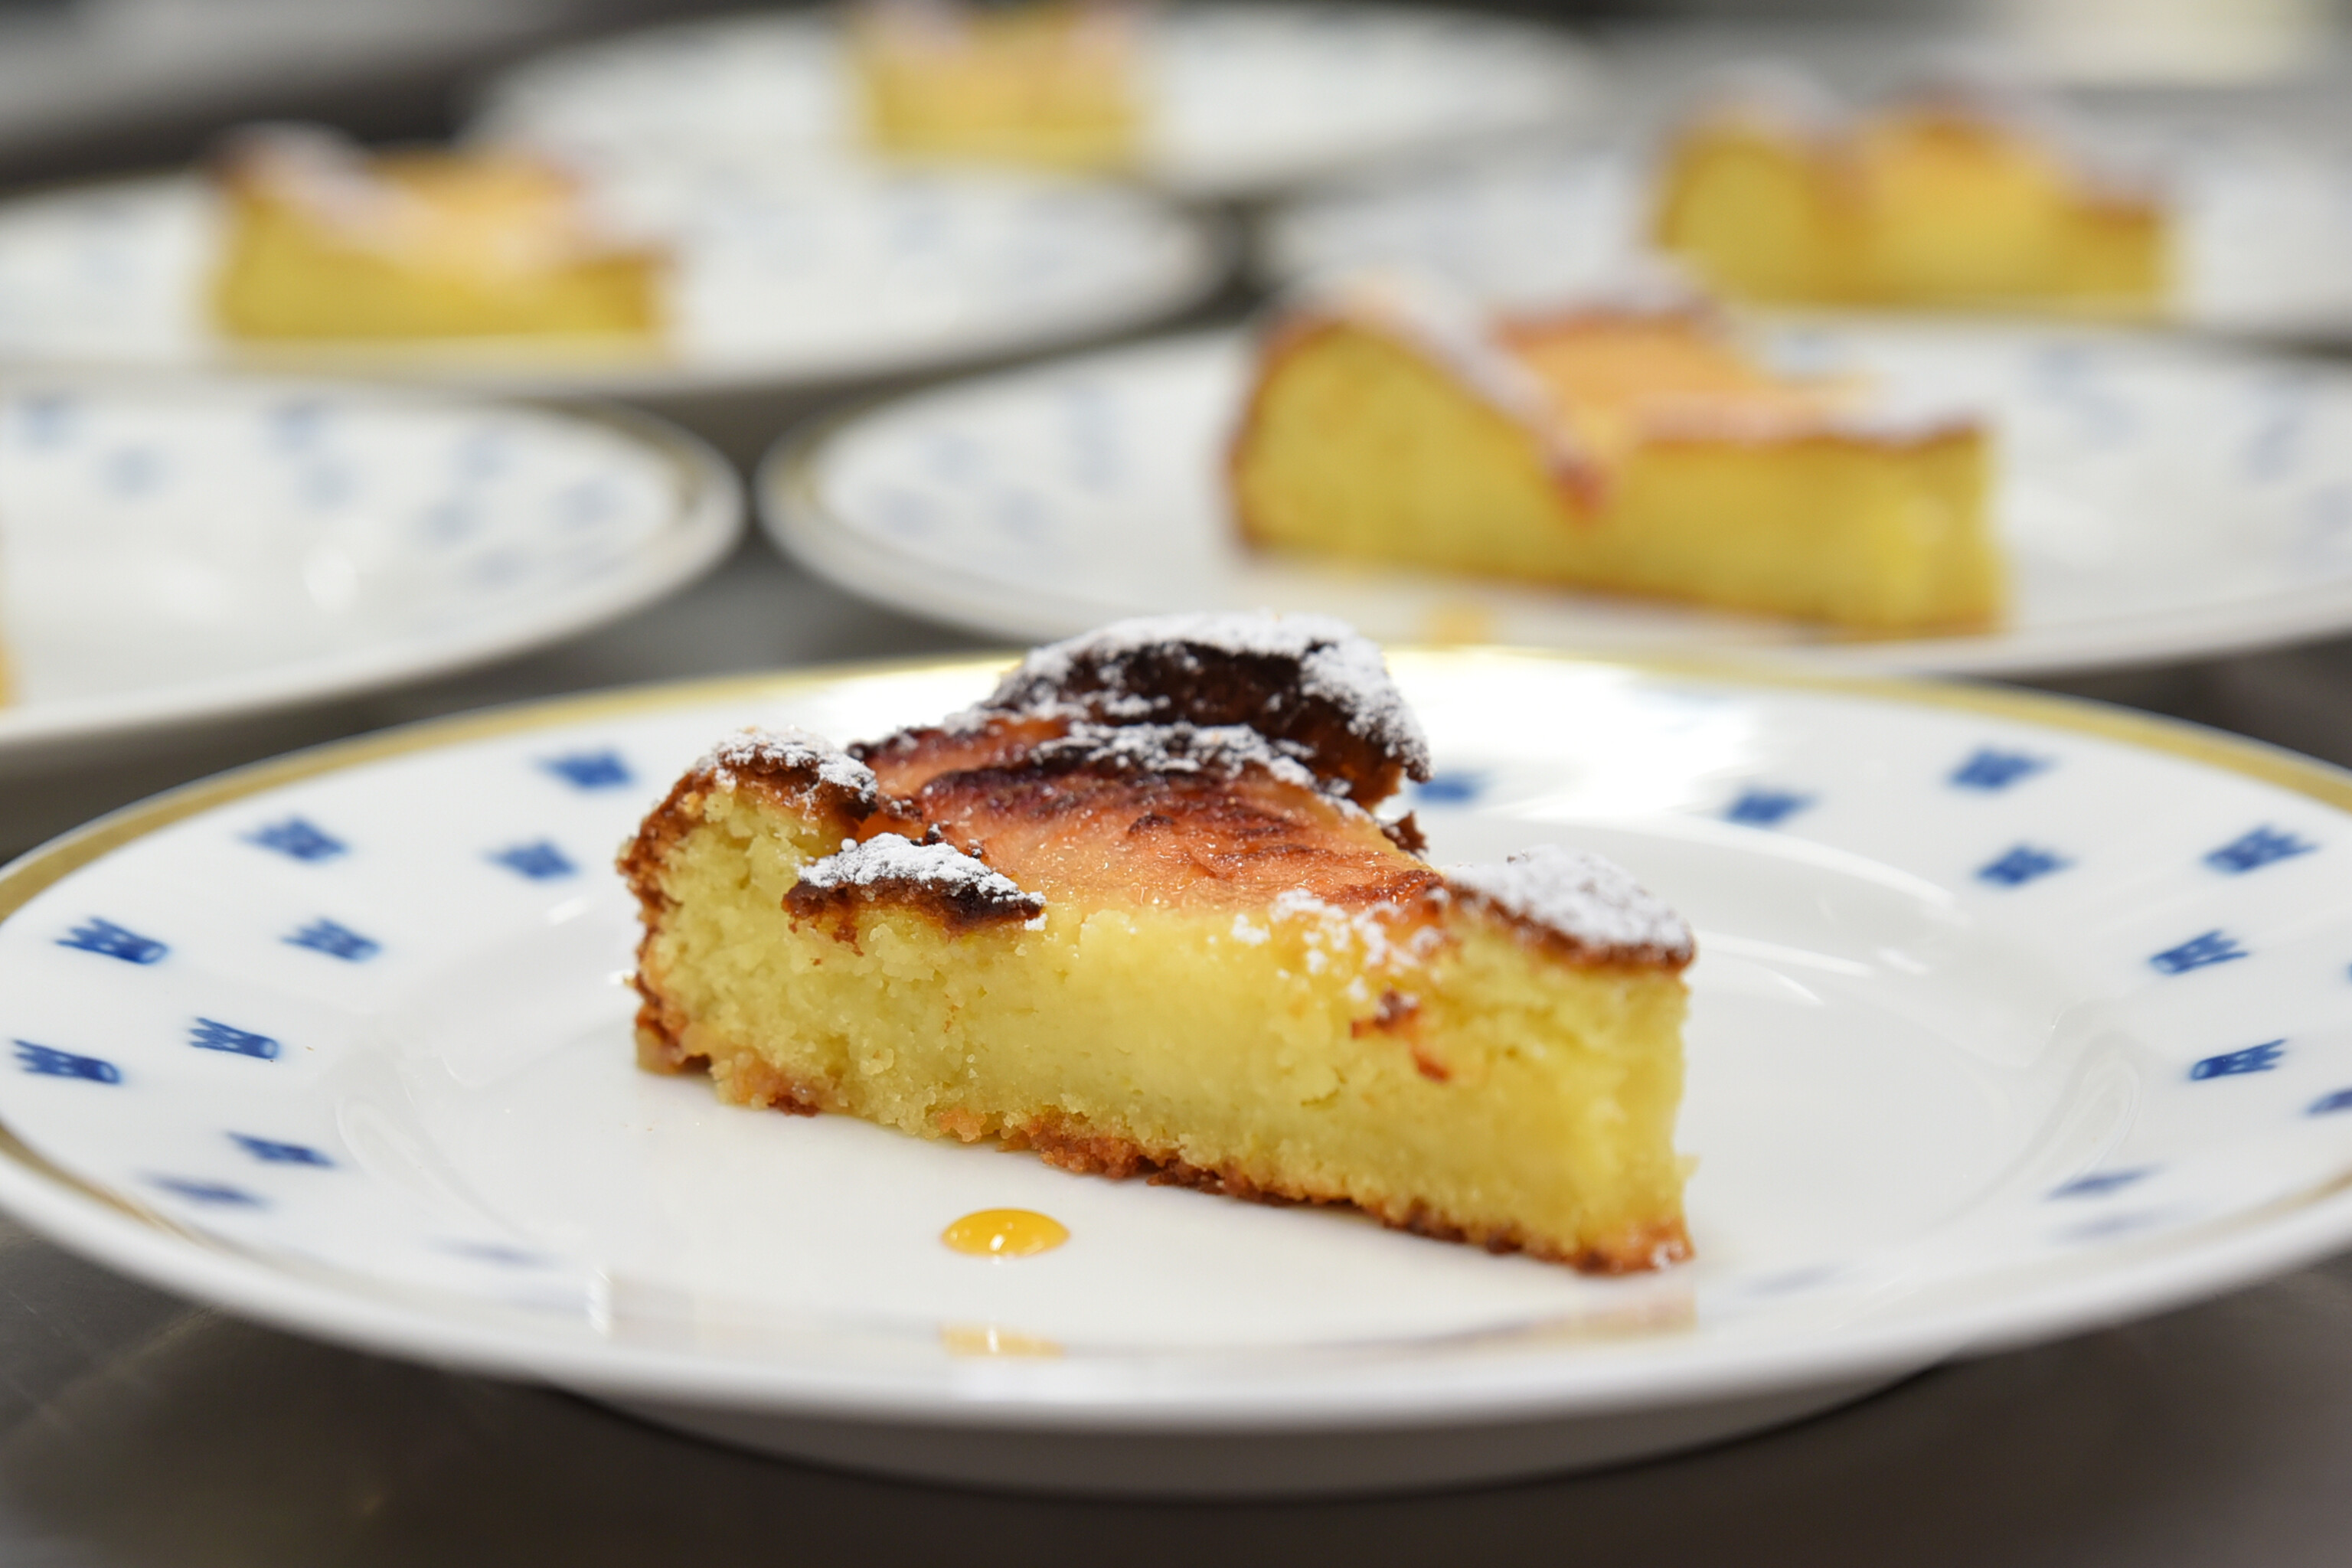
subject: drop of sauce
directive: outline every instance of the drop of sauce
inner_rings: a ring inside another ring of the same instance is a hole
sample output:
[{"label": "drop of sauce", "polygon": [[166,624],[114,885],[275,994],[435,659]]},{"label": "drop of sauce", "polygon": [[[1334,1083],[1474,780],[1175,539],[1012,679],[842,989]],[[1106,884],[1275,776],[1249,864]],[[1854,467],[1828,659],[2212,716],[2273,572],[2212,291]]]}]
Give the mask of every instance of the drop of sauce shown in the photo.
[{"label": "drop of sauce", "polygon": [[991,1209],[972,1213],[954,1221],[941,1233],[941,1240],[951,1249],[971,1256],[995,1258],[1024,1258],[1052,1250],[1069,1240],[1068,1229],[1050,1216],[1022,1209]]}]

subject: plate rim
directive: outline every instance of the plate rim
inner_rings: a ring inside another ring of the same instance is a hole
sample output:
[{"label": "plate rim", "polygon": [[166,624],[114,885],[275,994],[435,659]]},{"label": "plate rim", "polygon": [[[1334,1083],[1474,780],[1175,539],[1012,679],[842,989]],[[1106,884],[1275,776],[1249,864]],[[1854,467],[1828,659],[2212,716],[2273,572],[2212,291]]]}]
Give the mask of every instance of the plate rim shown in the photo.
[{"label": "plate rim", "polygon": [[735,547],[746,531],[747,496],[741,477],[709,443],[656,414],[602,401],[496,398],[463,390],[322,376],[263,376],[114,368],[79,369],[0,364],[0,397],[50,388],[98,394],[157,394],[192,401],[226,388],[251,395],[320,395],[394,407],[520,410],[561,423],[614,432],[666,466],[678,487],[665,530],[676,535],[637,551],[639,569],[594,594],[472,632],[435,638],[429,647],[404,638],[322,658],[289,660],[226,676],[107,696],[0,707],[0,771],[144,734],[180,734],[215,721],[268,714],[443,676],[544,647],[609,624],[667,597],[709,573]]},{"label": "plate rim", "polygon": [[[991,636],[1057,638],[1116,615],[1158,613],[1160,605],[1117,605],[1058,596],[1045,584],[1030,584],[1019,595],[989,595],[913,553],[864,536],[824,503],[820,478],[833,449],[868,421],[924,402],[1076,367],[1105,364],[1157,352],[1195,351],[1245,342],[1252,327],[1247,324],[1156,333],[1124,342],[961,374],[846,402],[787,429],[769,447],[752,470],[751,504],[760,529],[784,552],[848,592],[885,605]],[[2063,624],[2021,637],[2001,633],[1753,645],[1695,644],[1705,655],[1764,665],[1885,676],[2003,677],[2078,674],[2260,651],[2352,630],[2352,573],[2337,581],[2259,598]],[[1898,329],[2116,344],[2220,363],[2288,363],[2285,356],[2248,344],[2127,327],[1855,313],[1789,312],[1753,318],[1767,323]],[[1596,637],[1559,651],[1636,662],[1652,656],[1653,646],[1632,647]],[[2292,362],[2352,386],[2352,367]]]},{"label": "plate rim", "polygon": [[[1439,1356],[1402,1383],[1328,1378],[1305,1389],[1237,1380],[1212,1385],[1055,1383],[1023,1374],[1063,1363],[980,1362],[978,1377],[908,1383],[630,1342],[549,1340],[522,1323],[421,1293],[317,1274],[245,1255],[46,1161],[0,1121],[0,1207],[58,1246],[142,1281],[310,1338],[486,1375],[540,1380],[610,1396],[839,1419],[896,1420],[951,1428],[1124,1432],[1372,1430],[1596,1417],[1640,1408],[1687,1405],[1916,1368],[1952,1356],[2027,1345],[2207,1299],[2329,1256],[2352,1240],[2352,1167],[2257,1209],[2116,1250],[2082,1278],[2032,1284],[1999,1300],[1857,1326],[1798,1343],[1645,1341],[1657,1353],[1606,1360],[1555,1348],[1473,1363]],[[0,867],[0,924],[64,877],[162,828],[263,791],[395,757],[596,719],[771,697],[870,677],[970,671],[977,682],[1018,656],[1004,654],[856,662],[592,692],[431,720],[313,747],[191,783],[98,818]],[[2092,737],[2280,786],[2352,815],[2352,770],[2200,725],[2077,698],[1958,682],[1764,667],[1699,656],[1608,659],[1545,649],[1400,647],[1388,651],[1402,662],[1495,660],[1602,669],[1983,714]]]},{"label": "plate rim", "polygon": [[[1002,183],[1064,184],[1119,190],[1157,212],[1189,253],[1166,287],[1136,302],[1059,319],[1034,331],[997,337],[944,353],[915,346],[889,353],[861,353],[803,369],[755,363],[700,368],[658,362],[631,363],[624,361],[538,367],[436,358],[432,342],[393,348],[340,340],[313,348],[242,345],[215,334],[187,362],[109,359],[82,353],[22,356],[0,353],[0,375],[36,374],[178,375],[331,381],[534,401],[692,398],[816,392],[858,383],[935,373],[960,374],[1163,328],[1205,303],[1242,273],[1248,245],[1240,219],[1152,191],[1045,172],[983,172],[976,177]],[[201,171],[183,167],[59,180],[0,195],[0,217],[20,207],[128,190],[203,186]],[[900,173],[953,175],[954,170],[932,167]]]}]

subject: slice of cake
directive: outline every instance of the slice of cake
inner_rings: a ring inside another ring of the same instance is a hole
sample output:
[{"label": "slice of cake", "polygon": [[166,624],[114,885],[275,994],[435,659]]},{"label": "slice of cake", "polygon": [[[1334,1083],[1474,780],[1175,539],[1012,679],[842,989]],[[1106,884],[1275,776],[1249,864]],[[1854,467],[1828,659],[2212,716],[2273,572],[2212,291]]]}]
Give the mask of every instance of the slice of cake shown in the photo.
[{"label": "slice of cake", "polygon": [[989,160],[1091,168],[1118,166],[1134,160],[1142,120],[1135,19],[1128,7],[1092,0],[1034,0],[1023,4],[982,7],[950,0],[872,0],[851,13],[851,60],[862,91],[869,136],[880,150],[907,155]]},{"label": "slice of cake", "polygon": [[1622,301],[1538,317],[1489,318],[1423,285],[1389,277],[1322,289],[1276,317],[1262,346],[1254,386],[1230,453],[1230,494],[1242,536],[1260,546],[1663,596],[1819,621],[1874,635],[1982,627],[2001,610],[2002,577],[1986,512],[1990,437],[1979,421],[1948,415],[1899,417],[1856,384],[1778,375],[1753,362],[1714,313],[1685,299]]},{"label": "slice of cake", "polygon": [[226,332],[248,339],[382,340],[500,336],[640,337],[659,330],[667,261],[660,248],[609,237],[594,221],[574,180],[562,170],[527,154],[492,152],[412,153],[373,157],[324,132],[272,127],[240,137],[220,167],[226,232],[213,290],[216,319]]},{"label": "slice of cake", "polygon": [[1979,92],[1945,90],[1916,96],[1867,117],[1851,118],[1795,89],[1735,93],[1694,118],[1673,142],[1660,182],[1654,237],[1725,294],[1754,300],[1844,304],[2037,306],[2125,314],[2152,312],[2167,297],[2168,223],[2165,203],[2143,184],[2096,171],[2072,151],[2045,113]]},{"label": "slice of cake", "polygon": [[1426,746],[1370,644],[1319,616],[1204,616],[1129,622],[1034,653],[976,709],[844,752],[801,731],[739,735],[692,767],[647,818],[619,863],[641,903],[639,1060],[655,1070],[706,1069],[727,1101],[856,1115],[912,1133],[1030,1148],[1057,1166],[1275,1200],[1352,1204],[1393,1226],[1610,1272],[1653,1268],[1687,1256],[1673,1129],[1679,1094],[1688,928],[1612,863],[1547,845],[1494,866],[1439,870],[1422,859],[1413,824],[1373,816],[1406,777],[1426,777]]}]

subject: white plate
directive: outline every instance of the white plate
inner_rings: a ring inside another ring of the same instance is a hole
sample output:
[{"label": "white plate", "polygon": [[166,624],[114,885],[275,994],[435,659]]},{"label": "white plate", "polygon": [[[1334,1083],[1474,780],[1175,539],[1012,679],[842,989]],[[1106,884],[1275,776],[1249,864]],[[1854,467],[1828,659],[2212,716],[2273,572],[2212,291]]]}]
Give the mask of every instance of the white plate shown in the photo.
[{"label": "white plate", "polygon": [[[19,1044],[0,1081],[0,1202],[58,1241],[155,1283],[292,1329],[401,1355],[571,1386],[740,1440],[833,1459],[1020,1486],[1186,1491],[1397,1488],[1545,1469],[1698,1441],[1828,1403],[1952,1353],[2035,1341],[2227,1289],[2352,1242],[2352,777],[2177,724],[2046,698],[1467,652],[1399,656],[1397,674],[1431,730],[1439,772],[1414,802],[1443,862],[1560,839],[1604,850],[1686,911],[1700,932],[1681,1145],[1699,1161],[1688,1200],[1699,1261],[1651,1278],[1611,1280],[1378,1228],[1348,1216],[1059,1173],[1029,1157],[717,1104],[706,1080],[647,1076],[632,1064],[634,909],[607,857],[675,773],[719,733],[750,720],[866,736],[977,699],[994,673],[973,662],[688,688],[477,716],[306,753],[158,799],[38,853],[0,878],[0,1034]],[[1035,1259],[974,1260],[937,1240],[956,1215],[1003,1205],[1057,1215],[1074,1239]]]},{"label": "white plate", "polygon": [[2124,335],[1878,321],[1783,323],[1758,329],[1759,349],[1783,364],[1866,374],[1894,404],[1984,410],[1998,426],[2000,477],[1993,503],[2014,570],[2014,612],[2005,628],[1981,636],[1855,642],[1790,623],[1475,579],[1333,565],[1248,553],[1231,536],[1223,458],[1250,367],[1240,338],[1194,337],[1108,352],[913,395],[788,441],[772,454],[755,488],[765,526],[796,555],[861,595],[1000,636],[1059,637],[1122,615],[1215,606],[1327,610],[1385,639],[1476,640],[1557,647],[1745,650],[1876,669],[2019,673],[2188,657],[2308,637],[2352,625],[2352,374]]},{"label": "white plate", "polygon": [[[1143,52],[1148,114],[1141,173],[1156,183],[1197,197],[1248,195],[1414,150],[1558,123],[1590,110],[1599,89],[1586,55],[1552,30],[1496,18],[1424,10],[1339,5],[1176,5],[1152,18]],[[755,148],[772,156],[856,154],[859,114],[834,16],[773,14],[693,23],[554,52],[514,70],[494,87],[478,132],[596,153]]]},{"label": "white plate", "polygon": [[1070,342],[1154,321],[1202,297],[1226,274],[1229,243],[1222,228],[1114,184],[995,172],[896,172],[843,167],[775,168],[716,153],[698,160],[606,160],[591,176],[598,200],[634,231],[666,238],[676,258],[666,338],[653,350],[594,349],[526,340],[267,347],[236,343],[213,326],[205,299],[222,221],[216,196],[194,176],[80,187],[0,205],[0,364],[298,370],[431,380],[509,392],[640,395],[803,384],[919,369]]},{"label": "white plate", "polygon": [[644,416],[534,408],[318,383],[21,375],[0,380],[0,629],[15,689],[0,714],[0,768],[74,750],[121,746],[145,733],[438,674],[572,635],[655,601],[709,568],[738,537],[743,500],[732,470],[699,443]]},{"label": "white plate", "polygon": [[[1271,216],[1260,233],[1260,266],[1277,280],[1364,265],[1402,265],[1435,272],[1502,306],[1538,306],[1620,279],[1644,259],[1652,177],[1645,160],[1614,149],[1552,147],[1461,158],[1304,197]],[[2352,338],[2352,273],[2341,262],[2352,247],[2352,164],[2259,136],[2210,133],[2147,149],[2138,160],[2160,170],[2176,214],[2175,290],[2165,314],[2177,325],[2252,337],[2341,342]]]}]

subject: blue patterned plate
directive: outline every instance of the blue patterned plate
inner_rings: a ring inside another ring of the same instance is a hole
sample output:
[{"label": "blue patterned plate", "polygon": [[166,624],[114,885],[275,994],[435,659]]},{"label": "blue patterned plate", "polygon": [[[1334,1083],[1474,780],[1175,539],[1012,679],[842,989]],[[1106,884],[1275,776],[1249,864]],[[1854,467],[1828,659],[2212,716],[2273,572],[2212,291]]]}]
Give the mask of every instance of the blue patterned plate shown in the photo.
[{"label": "blue patterned plate", "polygon": [[195,178],[134,181],[68,189],[0,205],[0,364],[269,369],[392,377],[546,395],[650,395],[770,387],[908,371],[1066,342],[1143,324],[1192,302],[1225,276],[1229,247],[1221,229],[1139,193],[1104,184],[980,172],[889,172],[835,167],[779,170],[753,154],[607,162],[591,167],[593,195],[631,231],[666,240],[675,258],[665,336],[647,345],[586,345],[526,338],[388,344],[247,345],[227,339],[213,326],[204,301],[220,237],[216,198]]},{"label": "blue patterned plate", "polygon": [[698,443],[648,418],[522,407],[312,383],[22,376],[0,380],[0,639],[13,689],[0,711],[0,763],[68,748],[118,746],[151,731],[423,678],[570,636],[651,602],[708,569],[738,537],[742,497],[731,469]]},{"label": "blue patterned plate", "polygon": [[1952,323],[1801,321],[1757,325],[1753,342],[1773,362],[1866,380],[1892,407],[1976,410],[1993,424],[1999,446],[1992,508],[2013,569],[2010,622],[1990,635],[1856,642],[1792,624],[1593,595],[1248,552],[1234,538],[1223,486],[1224,455],[1252,369],[1245,344],[1226,334],[1178,339],[1078,357],[912,395],[791,439],[772,454],[756,489],[764,522],[782,544],[844,585],[885,602],[1001,636],[1057,637],[1124,615],[1212,607],[1308,609],[1336,614],[1380,637],[1581,648],[1752,651],[1874,669],[2016,673],[2182,658],[2310,637],[2352,626],[2352,372],[2133,335]]},{"label": "blue patterned plate", "polygon": [[[1147,116],[1139,174],[1195,198],[1249,195],[1410,153],[1552,125],[1594,108],[1601,90],[1586,53],[1554,30],[1490,16],[1389,5],[1184,4],[1149,14],[1140,54]],[[861,119],[835,13],[780,13],[699,21],[557,50],[522,65],[494,84],[476,132],[592,154],[753,151],[771,159],[857,156]]]},{"label": "blue patterned plate", "polygon": [[[719,733],[750,721],[863,736],[973,700],[992,679],[980,663],[832,673],[601,698],[454,721],[304,753],[159,798],[64,839],[0,875],[0,1203],[61,1242],[152,1282],[304,1333],[503,1375],[544,1379],[777,1450],[999,1484],[1192,1491],[1376,1489],[1518,1474],[1666,1449],[1815,1410],[1951,1354],[2035,1341],[2230,1289],[2352,1242],[2352,776],[2174,723],[2017,694],[1468,652],[1400,655],[1397,673],[1432,731],[1440,770],[1413,802],[1443,861],[1560,839],[1606,851],[1685,911],[1700,932],[1685,1116],[1696,1264],[1616,1281],[1380,1229],[1345,1215],[1061,1173],[1029,1157],[717,1104],[706,1081],[639,1072],[630,1041],[633,908],[607,859],[671,776]],[[938,1239],[959,1215],[999,1205],[1043,1210],[1070,1227],[1068,1246],[1020,1261],[961,1257]]]}]

